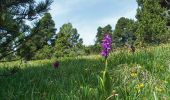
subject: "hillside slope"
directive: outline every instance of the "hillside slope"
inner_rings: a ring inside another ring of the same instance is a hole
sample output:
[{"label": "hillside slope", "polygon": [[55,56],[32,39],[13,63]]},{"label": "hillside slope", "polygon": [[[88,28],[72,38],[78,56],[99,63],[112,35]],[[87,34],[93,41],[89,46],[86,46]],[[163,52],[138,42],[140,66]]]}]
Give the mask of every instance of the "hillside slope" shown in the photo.
[{"label": "hillside slope", "polygon": [[114,52],[110,55],[108,59],[109,73],[111,80],[111,88],[113,92],[108,95],[103,92],[101,83],[100,78],[104,69],[104,58],[97,56],[92,56],[72,58],[64,58],[57,60],[61,63],[58,68],[54,68],[52,65],[55,60],[48,60],[32,61],[22,65],[18,68],[20,62],[0,63],[0,74],[6,73],[12,70],[13,67],[17,68],[17,72],[9,76],[0,76],[0,99],[3,100],[9,99],[24,100],[32,100],[30,99],[39,100],[39,99],[48,100],[104,100],[107,98],[110,100],[136,100],[170,100],[170,45],[160,45],[162,46],[147,48],[148,49],[137,50],[137,52],[133,54],[125,50]]}]

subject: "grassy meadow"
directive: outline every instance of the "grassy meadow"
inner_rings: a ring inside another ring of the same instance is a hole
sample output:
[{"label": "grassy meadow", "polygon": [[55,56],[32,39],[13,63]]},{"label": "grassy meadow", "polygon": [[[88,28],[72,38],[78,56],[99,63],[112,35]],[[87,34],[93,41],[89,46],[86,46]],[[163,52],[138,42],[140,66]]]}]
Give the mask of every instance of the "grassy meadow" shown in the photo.
[{"label": "grassy meadow", "polygon": [[[111,80],[111,84],[110,88],[112,92],[108,94],[103,91],[103,87],[102,85],[101,78],[104,68],[104,59],[99,55],[95,55],[87,56],[72,58],[65,58],[57,59],[60,62],[60,66],[55,69],[52,64],[56,59],[46,60],[40,60],[27,62],[20,65],[20,61],[0,63],[0,100],[107,100],[166,100],[170,100],[170,45],[160,45],[162,46],[153,47],[137,50],[134,54],[129,52],[127,50],[113,51],[109,57],[108,62],[109,76]],[[2,76],[2,74],[10,72],[14,67],[17,71],[15,74],[7,76]]]}]

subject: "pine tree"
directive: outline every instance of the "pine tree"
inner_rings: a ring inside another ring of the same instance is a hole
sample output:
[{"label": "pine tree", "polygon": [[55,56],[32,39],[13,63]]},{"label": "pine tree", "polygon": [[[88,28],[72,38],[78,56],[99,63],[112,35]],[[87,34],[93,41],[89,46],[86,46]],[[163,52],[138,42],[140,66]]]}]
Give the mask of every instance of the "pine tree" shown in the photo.
[{"label": "pine tree", "polygon": [[[67,56],[69,55],[71,51],[74,52],[73,50],[78,47],[80,48],[78,49],[82,49],[79,47],[82,47],[83,40],[80,38],[76,28],[73,28],[72,24],[70,23],[66,23],[68,24],[64,24],[60,29],[59,33],[57,35],[55,44],[56,50],[55,55],[56,57]],[[75,53],[77,52],[76,50]]]},{"label": "pine tree", "polygon": [[164,12],[164,14],[168,21],[167,25],[169,28],[170,30],[170,0],[160,0],[160,4],[162,8],[166,9]]},{"label": "pine tree", "polygon": [[[42,51],[41,49],[46,50],[48,50],[47,47],[49,41],[54,37],[56,29],[55,30],[55,25],[54,21],[53,21],[51,16],[50,13],[45,13],[43,17],[36,23],[35,22],[35,27],[32,28],[31,32],[32,33],[28,35],[32,35],[32,36],[29,41],[26,42],[21,45],[18,49],[18,55],[19,55],[24,58],[26,59],[24,60],[29,60],[33,58],[35,54],[37,55],[35,56],[42,55],[37,53],[41,53],[43,52],[38,52],[39,50]],[[46,49],[42,49],[44,48],[45,45],[46,47]]]},{"label": "pine tree", "polygon": [[103,27],[98,27],[96,37],[95,45],[100,45],[102,41],[104,33],[105,35],[106,33],[111,35],[112,37],[112,33],[113,33],[111,25],[108,25],[106,26],[102,28]]},{"label": "pine tree", "polygon": [[135,33],[136,29],[136,22],[133,20],[123,17],[121,17],[117,22],[113,35],[113,42],[115,43],[116,47],[120,47],[125,45],[126,44],[133,45],[133,44],[136,39]]},{"label": "pine tree", "polygon": [[163,16],[162,14],[165,10],[164,7],[163,9],[159,3],[159,0],[137,0],[138,4],[137,14],[136,16],[138,24],[138,27],[136,32],[138,36],[138,41],[142,46],[145,43],[151,43],[158,44],[167,41],[167,36],[170,34],[168,34],[166,25],[167,21]]},{"label": "pine tree", "polygon": [[40,20],[36,23],[34,28],[32,29],[31,33],[33,36],[32,38],[34,42],[36,45],[37,49],[42,49],[44,45],[45,45],[49,44],[46,42],[50,42],[50,40],[54,37],[56,33],[55,34],[56,30],[55,25],[54,21],[53,21],[50,13],[45,13],[41,20]]},{"label": "pine tree", "polygon": [[49,10],[49,6],[51,5],[52,1],[50,0],[43,1],[38,3],[33,0],[0,0],[0,47],[4,47],[2,48],[0,48],[0,59],[1,59],[14,52],[18,50],[15,49],[18,48],[22,43],[27,41],[30,37],[26,37],[25,35],[26,33],[30,33],[30,27],[24,23],[26,22],[24,21],[32,20],[36,19],[45,12]]}]

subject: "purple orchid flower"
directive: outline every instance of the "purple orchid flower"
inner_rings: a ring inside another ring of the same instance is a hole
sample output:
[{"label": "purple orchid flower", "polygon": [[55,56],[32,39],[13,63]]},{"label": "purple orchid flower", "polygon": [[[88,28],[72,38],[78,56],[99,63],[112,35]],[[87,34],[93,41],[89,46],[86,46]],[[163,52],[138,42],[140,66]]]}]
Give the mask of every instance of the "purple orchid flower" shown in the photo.
[{"label": "purple orchid flower", "polygon": [[105,34],[103,39],[102,42],[101,47],[102,45],[102,50],[101,55],[105,57],[106,59],[111,51],[112,44],[112,40],[109,34]]},{"label": "purple orchid flower", "polygon": [[55,69],[59,67],[60,64],[59,61],[57,61],[53,63],[53,66]]}]

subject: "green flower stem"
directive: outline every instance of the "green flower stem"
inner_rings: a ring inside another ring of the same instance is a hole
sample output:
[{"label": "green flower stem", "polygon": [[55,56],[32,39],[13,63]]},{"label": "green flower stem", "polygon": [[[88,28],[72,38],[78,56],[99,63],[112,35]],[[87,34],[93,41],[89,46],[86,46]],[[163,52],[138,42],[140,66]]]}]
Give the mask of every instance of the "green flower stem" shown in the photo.
[{"label": "green flower stem", "polygon": [[107,71],[107,65],[108,67],[107,59],[106,57],[105,62],[105,71]]},{"label": "green flower stem", "polygon": [[105,68],[103,72],[103,80],[105,80],[105,75],[107,71],[107,64],[108,66],[107,61],[107,56],[105,59]]}]

